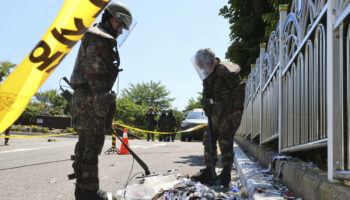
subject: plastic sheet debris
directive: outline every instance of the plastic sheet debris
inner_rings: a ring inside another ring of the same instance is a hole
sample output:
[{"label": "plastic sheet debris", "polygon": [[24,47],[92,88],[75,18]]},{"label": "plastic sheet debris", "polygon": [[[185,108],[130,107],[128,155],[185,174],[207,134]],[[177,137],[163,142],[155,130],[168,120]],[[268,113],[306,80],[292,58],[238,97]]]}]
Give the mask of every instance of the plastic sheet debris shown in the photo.
[{"label": "plastic sheet debris", "polygon": [[144,180],[143,184],[136,184],[128,186],[127,187],[124,191],[118,191],[116,196],[125,197],[125,199],[152,199],[159,191],[172,189],[176,187],[178,187],[184,185],[183,181],[176,179],[178,178],[174,175],[160,175],[158,176],[148,177],[144,179]]},{"label": "plastic sheet debris", "polygon": [[[202,184],[199,182],[192,182],[188,175],[181,174],[176,170],[170,170],[167,172],[172,174],[166,174],[153,177],[149,177],[144,179],[144,181],[139,181],[144,184],[136,184],[129,186],[124,190],[119,190],[116,195],[118,198],[130,200],[134,199],[171,200],[177,200],[181,199],[188,200],[196,199],[205,200],[211,200],[218,199],[231,200],[246,199],[241,197],[246,195],[246,193],[242,194],[242,186],[238,186],[236,181],[231,182],[231,186],[226,188],[222,186],[209,186]],[[233,179],[236,178],[235,171],[231,172]]]}]

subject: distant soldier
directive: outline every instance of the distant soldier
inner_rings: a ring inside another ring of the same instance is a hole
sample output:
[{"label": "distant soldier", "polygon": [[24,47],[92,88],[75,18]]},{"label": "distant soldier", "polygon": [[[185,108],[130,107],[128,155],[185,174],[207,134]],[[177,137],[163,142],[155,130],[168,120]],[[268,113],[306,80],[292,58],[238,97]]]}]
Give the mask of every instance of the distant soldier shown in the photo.
[{"label": "distant soldier", "polygon": [[[145,114],[147,129],[149,131],[154,131],[157,123],[155,119],[156,115],[153,111],[153,108],[151,107],[147,110],[149,111]],[[152,133],[147,133],[147,141],[149,141],[152,137],[152,141],[154,141],[154,134]]]},{"label": "distant soldier", "polygon": [[[166,122],[165,124],[166,119],[166,115],[165,111],[162,111],[162,112],[158,120],[158,130],[161,132],[166,132]],[[159,134],[159,141],[163,141],[164,140],[165,142],[166,135],[164,134]]]},{"label": "distant soldier", "polygon": [[[5,136],[11,136],[10,135],[10,128],[11,126],[5,130]],[[5,140],[4,145],[8,146],[9,145],[8,140],[9,142],[9,138],[7,137],[8,138],[5,137]]]},{"label": "distant soldier", "polygon": [[[176,130],[176,119],[174,115],[173,114],[173,110],[169,110],[169,112],[166,118],[166,126],[167,132],[175,132]],[[167,135],[167,141],[168,141],[172,140],[170,141],[174,142],[176,134],[177,133],[172,133],[174,134]]]},{"label": "distant soldier", "polygon": [[[233,145],[233,138],[235,133],[239,127],[243,110],[245,88],[245,84],[241,79],[239,75],[240,69],[238,65],[228,62],[221,62],[220,59],[215,58],[214,52],[210,49],[200,49],[193,58],[193,63],[203,83],[203,97],[201,102],[206,115],[211,117],[212,127],[211,131],[213,140],[215,163],[217,162],[216,142],[218,141],[221,152],[223,169],[218,178],[220,185],[228,186],[231,180],[231,170],[234,156]],[[202,183],[208,183],[212,180],[210,148],[208,133],[206,132],[203,138],[204,150],[204,158],[206,168],[201,170],[197,175],[192,176],[193,181],[199,181]]]},{"label": "distant soldier", "polygon": [[111,133],[112,121],[116,106],[116,95],[111,91],[118,74],[120,61],[116,39],[124,34],[128,35],[129,30],[132,30],[131,25],[133,20],[130,11],[126,6],[119,2],[111,2],[106,8],[102,16],[101,22],[88,29],[82,39],[72,75],[71,76],[70,83],[74,91],[71,103],[72,123],[79,136],[75,149],[75,155],[72,157],[73,161],[74,174],[69,175],[70,179],[76,178],[75,197],[76,200],[98,200],[117,199],[99,188],[98,157],[102,150],[106,133]]}]

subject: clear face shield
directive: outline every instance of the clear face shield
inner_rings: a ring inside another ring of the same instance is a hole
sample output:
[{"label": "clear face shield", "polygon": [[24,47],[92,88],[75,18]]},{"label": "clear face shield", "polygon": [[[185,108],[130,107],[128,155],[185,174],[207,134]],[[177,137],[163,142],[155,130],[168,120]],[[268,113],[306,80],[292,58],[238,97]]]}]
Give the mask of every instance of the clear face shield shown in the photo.
[{"label": "clear face shield", "polygon": [[128,37],[131,32],[132,32],[134,28],[137,24],[137,20],[136,22],[135,18],[130,18],[129,16],[125,16],[123,19],[123,21],[125,21],[127,25],[126,26],[129,24],[129,26],[128,27],[124,27],[121,34],[119,36],[118,34],[117,41],[117,48],[119,49]]},{"label": "clear face shield", "polygon": [[208,58],[208,57],[200,53],[196,53],[191,59],[194,66],[199,76],[202,81],[206,79],[213,71],[215,67],[214,61],[212,58]]}]

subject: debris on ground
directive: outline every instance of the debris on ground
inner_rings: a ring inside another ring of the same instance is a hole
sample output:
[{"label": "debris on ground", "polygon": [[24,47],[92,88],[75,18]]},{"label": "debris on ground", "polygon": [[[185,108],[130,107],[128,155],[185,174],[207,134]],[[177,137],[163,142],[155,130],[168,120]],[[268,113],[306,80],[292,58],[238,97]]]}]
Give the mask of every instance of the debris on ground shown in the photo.
[{"label": "debris on ground", "polygon": [[236,200],[247,199],[247,191],[239,182],[239,177],[235,170],[232,170],[232,180],[229,187],[226,188],[222,186],[209,186],[196,182],[191,181],[190,177],[187,173],[186,175],[178,173],[176,170],[169,170],[167,174],[144,178],[141,182],[143,184],[136,184],[128,186],[123,190],[119,190],[117,193],[117,197],[128,200],[137,199],[167,200],[177,200],[181,199],[188,200],[192,200],[196,199],[205,200],[221,199],[230,200]]}]

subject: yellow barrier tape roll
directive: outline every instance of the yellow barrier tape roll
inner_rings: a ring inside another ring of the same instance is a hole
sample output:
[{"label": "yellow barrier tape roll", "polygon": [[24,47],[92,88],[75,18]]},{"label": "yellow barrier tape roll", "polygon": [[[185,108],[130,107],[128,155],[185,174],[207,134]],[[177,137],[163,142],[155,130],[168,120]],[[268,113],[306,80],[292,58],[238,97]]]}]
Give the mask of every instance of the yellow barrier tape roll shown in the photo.
[{"label": "yellow barrier tape roll", "polygon": [[[141,132],[143,132],[155,134],[173,134],[177,132],[166,132],[150,131],[141,129],[132,127],[130,126],[128,126],[118,122],[113,123],[115,124],[128,129],[135,130]],[[189,132],[197,130],[202,128],[208,125],[206,124],[201,124],[203,125],[199,125],[195,127],[190,128],[186,130],[180,132]]]},{"label": "yellow barrier tape roll", "polygon": [[32,138],[47,137],[54,137],[59,136],[72,135],[77,133],[65,133],[63,134],[59,134],[43,135],[32,135],[34,136],[27,135],[23,135],[7,136],[0,136],[0,138]]},{"label": "yellow barrier tape roll", "polygon": [[51,25],[39,42],[29,54],[17,67],[0,86],[0,133],[8,127],[19,117],[26,107],[32,97],[38,89],[52,73],[61,61],[69,52],[78,40],[80,40],[87,29],[95,20],[98,15],[110,0],[66,0],[60,11]]}]

